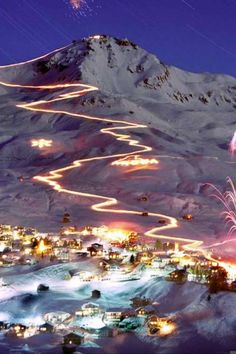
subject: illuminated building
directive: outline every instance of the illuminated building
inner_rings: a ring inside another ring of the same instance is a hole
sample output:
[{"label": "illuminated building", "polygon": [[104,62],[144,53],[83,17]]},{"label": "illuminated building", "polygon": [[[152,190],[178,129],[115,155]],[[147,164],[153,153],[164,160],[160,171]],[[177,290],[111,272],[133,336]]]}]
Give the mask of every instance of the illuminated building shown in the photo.
[{"label": "illuminated building", "polygon": [[122,309],[118,307],[113,307],[115,308],[110,308],[106,310],[104,318],[104,322],[106,323],[115,322],[119,322],[121,320],[122,316]]},{"label": "illuminated building", "polygon": [[108,255],[108,258],[111,260],[117,260],[121,259],[121,254],[117,251],[110,251]]},{"label": "illuminated building", "polygon": [[137,316],[142,317],[146,317],[151,314],[154,314],[156,312],[156,308],[153,306],[149,304],[147,305],[146,306],[137,308],[136,311]]},{"label": "illuminated building", "polygon": [[78,318],[79,317],[96,316],[100,314],[101,314],[102,311],[99,305],[91,302],[89,303],[83,304],[80,309],[75,312],[75,314]]},{"label": "illuminated building", "polygon": [[54,311],[56,312],[51,312],[44,315],[44,319],[46,323],[48,323],[52,325],[59,325],[63,323],[69,323],[72,321],[72,317],[71,314],[63,311]]},{"label": "illuminated building", "polygon": [[155,315],[153,316],[151,316],[148,320],[148,335],[168,336],[169,335],[170,335],[176,331],[176,324],[170,319],[166,317],[161,318]]}]

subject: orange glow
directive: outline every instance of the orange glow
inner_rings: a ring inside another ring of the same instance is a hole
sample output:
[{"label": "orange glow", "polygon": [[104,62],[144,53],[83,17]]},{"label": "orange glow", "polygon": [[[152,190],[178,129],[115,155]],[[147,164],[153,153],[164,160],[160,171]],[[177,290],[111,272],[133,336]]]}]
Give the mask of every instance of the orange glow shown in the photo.
[{"label": "orange glow", "polygon": [[115,161],[110,164],[113,166],[120,166],[124,167],[135,166],[141,166],[145,167],[149,165],[159,164],[159,161],[153,158],[154,159],[143,158],[138,155],[133,155],[135,156],[129,157],[129,156],[119,160]]},{"label": "orange glow", "polygon": [[34,147],[39,147],[37,148],[42,149],[46,147],[47,149],[47,147],[51,147],[53,142],[52,140],[40,139],[35,139],[31,140],[31,146]]},{"label": "orange glow", "polygon": [[166,336],[172,334],[176,329],[176,325],[173,323],[168,323],[164,324],[164,325],[160,327],[159,335],[162,336]]},{"label": "orange glow", "polygon": [[44,253],[47,249],[47,247],[45,245],[44,240],[40,240],[38,247],[38,253]]}]

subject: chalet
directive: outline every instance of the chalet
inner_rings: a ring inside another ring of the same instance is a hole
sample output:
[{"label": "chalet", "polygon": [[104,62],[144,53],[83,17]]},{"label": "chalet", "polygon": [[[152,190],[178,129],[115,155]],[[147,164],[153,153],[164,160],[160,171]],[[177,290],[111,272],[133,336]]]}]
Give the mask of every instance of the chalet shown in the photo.
[{"label": "chalet", "polygon": [[151,300],[145,297],[135,297],[131,299],[130,298],[131,304],[132,302],[131,306],[136,309],[136,308],[143,307],[144,307],[151,304],[152,302]]},{"label": "chalet", "polygon": [[144,252],[139,252],[137,255],[137,262],[140,262],[146,264],[151,264],[152,259],[153,257],[153,253],[149,251],[142,251]]},{"label": "chalet", "polygon": [[145,305],[147,306],[137,308],[136,311],[137,316],[140,317],[146,317],[152,314],[155,314],[156,310],[156,308],[154,306],[150,305]]},{"label": "chalet", "polygon": [[91,302],[85,304],[83,304],[80,309],[78,309],[75,313],[76,316],[78,317],[95,316],[99,315],[102,311],[99,305]]},{"label": "chalet", "polygon": [[52,333],[54,329],[53,325],[52,325],[48,323],[45,323],[39,326],[39,331],[43,333]]},{"label": "chalet", "polygon": [[95,247],[93,246],[91,246],[87,248],[87,250],[90,254],[91,257],[99,256],[100,255],[101,257],[102,253],[102,252]]},{"label": "chalet", "polygon": [[71,314],[63,311],[54,311],[56,312],[51,312],[44,315],[44,319],[46,323],[48,323],[52,325],[59,325],[63,323],[69,323],[72,321],[72,317]]},{"label": "chalet", "polygon": [[148,331],[148,335],[152,335],[150,336],[156,335],[165,336],[170,334],[174,332],[176,328],[176,324],[173,321],[173,320],[167,317],[159,317],[155,315],[153,315],[149,317],[147,323]]},{"label": "chalet", "polygon": [[101,296],[101,292],[98,290],[93,290],[92,292],[92,296],[90,296],[94,299],[99,299]]},{"label": "chalet", "polygon": [[122,309],[118,307],[113,307],[115,308],[110,308],[106,310],[104,317],[104,322],[107,323],[113,322],[117,322],[121,321],[122,317],[123,311]]},{"label": "chalet", "polygon": [[103,251],[103,245],[98,243],[95,243],[91,244],[91,247],[93,247],[102,253]]},{"label": "chalet", "polygon": [[24,337],[24,334],[27,329],[27,326],[20,324],[14,324],[10,325],[10,328],[8,332],[8,335],[12,335],[18,337]]},{"label": "chalet", "polygon": [[8,324],[6,322],[2,321],[0,321],[0,331],[6,330],[8,328]]},{"label": "chalet", "polygon": [[81,334],[78,334],[76,333],[72,332],[68,334],[63,337],[64,339],[64,344],[66,345],[68,344],[81,345],[84,341],[83,335],[82,337]]},{"label": "chalet", "polygon": [[173,281],[180,283],[182,283],[186,281],[187,279],[187,273],[185,269],[179,269],[175,270],[169,274],[166,278],[166,280]]},{"label": "chalet", "polygon": [[108,255],[110,261],[111,260],[119,260],[121,257],[120,252],[116,251],[110,251]]}]

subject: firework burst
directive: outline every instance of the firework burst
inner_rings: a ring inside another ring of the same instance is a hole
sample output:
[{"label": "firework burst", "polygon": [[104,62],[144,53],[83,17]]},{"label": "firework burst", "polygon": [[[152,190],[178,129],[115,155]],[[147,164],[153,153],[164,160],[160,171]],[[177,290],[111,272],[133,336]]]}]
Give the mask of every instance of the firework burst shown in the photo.
[{"label": "firework burst", "polygon": [[227,192],[221,193],[220,191],[216,186],[212,185],[211,185],[217,193],[212,195],[219,200],[224,206],[225,207],[225,211],[220,214],[224,217],[226,224],[226,225],[230,227],[228,231],[228,237],[230,237],[236,230],[236,189],[234,184],[231,178],[229,177],[228,176],[226,180],[229,187],[229,189],[225,191]]},{"label": "firework burst", "polygon": [[85,0],[70,0],[70,3],[72,7],[74,10],[78,10],[82,7],[85,2]]},{"label": "firework burst", "polygon": [[67,5],[68,6],[70,11],[74,18],[75,17],[81,16],[86,17],[94,12],[94,0],[64,0],[64,1]]}]

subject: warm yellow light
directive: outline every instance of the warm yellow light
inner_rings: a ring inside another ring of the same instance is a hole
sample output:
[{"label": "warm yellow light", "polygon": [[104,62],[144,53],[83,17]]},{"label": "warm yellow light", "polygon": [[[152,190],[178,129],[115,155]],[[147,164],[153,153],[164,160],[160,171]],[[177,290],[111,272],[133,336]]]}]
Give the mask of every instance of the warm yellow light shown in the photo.
[{"label": "warm yellow light", "polygon": [[40,240],[38,247],[38,252],[40,253],[44,253],[47,249],[47,247],[45,245],[44,240]]},{"label": "warm yellow light", "polygon": [[124,241],[128,239],[128,234],[130,233],[124,230],[116,229],[109,229],[105,236],[108,240],[112,241],[116,241],[120,242]]},{"label": "warm yellow light", "polygon": [[32,147],[36,147],[40,149],[47,148],[47,147],[51,147],[53,142],[52,140],[42,139],[35,139],[31,140],[31,145]]},{"label": "warm yellow light", "polygon": [[124,167],[135,166],[144,166],[158,164],[159,162],[159,161],[155,159],[143,158],[138,155],[133,155],[135,156],[128,156],[122,159],[120,159],[111,163],[112,166],[120,166]]},{"label": "warm yellow light", "polygon": [[166,336],[172,334],[176,329],[176,325],[173,323],[167,323],[162,326],[161,327],[159,333],[160,336]]},{"label": "warm yellow light", "polygon": [[102,37],[99,35],[95,35],[89,38],[96,39],[100,39]]}]

